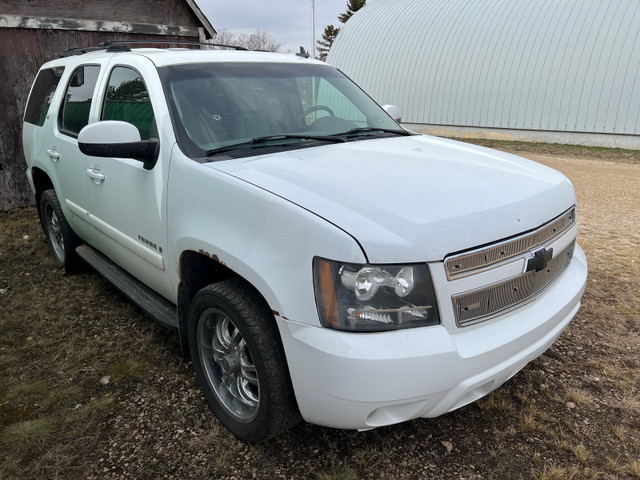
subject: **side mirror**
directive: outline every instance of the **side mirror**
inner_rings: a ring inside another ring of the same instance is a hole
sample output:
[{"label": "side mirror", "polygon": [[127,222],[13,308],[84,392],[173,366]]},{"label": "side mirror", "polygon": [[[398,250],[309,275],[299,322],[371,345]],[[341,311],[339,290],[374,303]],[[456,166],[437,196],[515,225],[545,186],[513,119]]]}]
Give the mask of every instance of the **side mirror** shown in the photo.
[{"label": "side mirror", "polygon": [[78,137],[78,145],[81,152],[89,156],[102,157],[131,158],[143,162],[143,168],[150,171],[157,162],[159,151],[159,140],[155,138],[142,141],[137,127],[127,122],[107,120],[89,124],[80,131]]},{"label": "side mirror", "polygon": [[396,122],[400,123],[401,121],[401,112],[400,108],[394,105],[385,105],[382,107],[386,112],[386,113],[392,117]]}]

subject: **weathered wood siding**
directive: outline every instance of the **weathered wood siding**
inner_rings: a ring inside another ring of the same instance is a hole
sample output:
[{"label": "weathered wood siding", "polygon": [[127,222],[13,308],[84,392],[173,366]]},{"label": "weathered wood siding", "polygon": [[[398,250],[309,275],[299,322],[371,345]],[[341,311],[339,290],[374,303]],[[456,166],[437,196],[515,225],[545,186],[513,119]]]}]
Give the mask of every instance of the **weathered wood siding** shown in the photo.
[{"label": "weathered wood siding", "polygon": [[52,17],[74,19],[99,20],[115,20],[123,22],[155,24],[162,25],[178,25],[196,27],[202,26],[194,13],[190,8],[186,1],[166,0],[97,1],[93,0],[3,0],[0,4],[0,14],[35,17]]},{"label": "weathered wood siding", "polygon": [[[97,45],[105,40],[128,39],[197,40],[197,38],[108,33],[102,32],[0,28],[0,211],[31,204],[34,200],[26,178],[26,165],[22,150],[21,135],[22,119],[28,94],[34,78],[39,68],[43,63],[56,57],[63,51],[73,47]],[[50,9],[59,3],[61,8],[64,2],[48,2],[30,1],[28,5],[49,3]],[[68,2],[72,5],[85,2],[76,2]]]}]

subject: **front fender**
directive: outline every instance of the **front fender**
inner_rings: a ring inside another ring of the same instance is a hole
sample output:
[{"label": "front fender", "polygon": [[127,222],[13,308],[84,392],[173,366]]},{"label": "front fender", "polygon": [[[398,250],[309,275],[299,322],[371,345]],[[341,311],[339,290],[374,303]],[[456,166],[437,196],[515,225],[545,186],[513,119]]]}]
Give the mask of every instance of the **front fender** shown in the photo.
[{"label": "front fender", "polygon": [[346,233],[318,216],[282,198],[246,182],[187,158],[176,147],[173,151],[167,200],[169,260],[174,286],[179,284],[179,263],[182,252],[190,250],[203,254],[221,263],[253,285],[263,296],[273,311],[286,319],[319,326],[313,287],[313,257],[318,256],[347,262],[362,263],[366,261],[364,254],[355,240]]}]

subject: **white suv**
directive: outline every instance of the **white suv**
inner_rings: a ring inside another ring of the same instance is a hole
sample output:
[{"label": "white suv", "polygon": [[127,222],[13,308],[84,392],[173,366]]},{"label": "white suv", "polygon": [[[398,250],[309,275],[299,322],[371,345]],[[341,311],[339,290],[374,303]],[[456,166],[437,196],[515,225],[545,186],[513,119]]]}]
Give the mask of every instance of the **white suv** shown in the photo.
[{"label": "white suv", "polygon": [[43,65],[32,87],[24,119],[23,136],[28,176],[57,265],[71,270],[80,257],[104,275],[151,316],[177,330],[212,409],[234,434],[253,443],[271,438],[300,420],[338,428],[365,429],[444,414],[486,395],[551,346],[578,310],[587,275],[586,258],[576,242],[575,193],[566,177],[539,164],[496,151],[406,131],[340,71],[321,62],[291,55],[226,50],[130,49],[119,45],[75,51]]}]

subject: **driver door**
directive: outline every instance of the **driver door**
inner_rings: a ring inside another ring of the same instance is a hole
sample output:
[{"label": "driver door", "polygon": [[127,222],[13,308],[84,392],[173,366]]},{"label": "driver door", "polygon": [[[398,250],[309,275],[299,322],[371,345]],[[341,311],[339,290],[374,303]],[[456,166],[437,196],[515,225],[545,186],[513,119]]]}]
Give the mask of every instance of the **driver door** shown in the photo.
[{"label": "driver door", "polygon": [[[170,145],[161,141],[158,161],[151,170],[144,170],[142,162],[127,158],[110,158],[86,157],[86,173],[92,179],[87,190],[91,204],[89,210],[93,216],[92,222],[98,232],[93,242],[95,247],[120,266],[165,297],[171,299],[175,296],[166,269],[166,190]],[[140,59],[139,65],[116,65],[111,67],[103,90],[98,97],[101,104],[99,120],[118,120],[130,123],[138,128],[142,140],[159,137],[157,120],[164,104],[161,89],[155,68],[146,64],[144,59]]]}]

